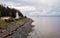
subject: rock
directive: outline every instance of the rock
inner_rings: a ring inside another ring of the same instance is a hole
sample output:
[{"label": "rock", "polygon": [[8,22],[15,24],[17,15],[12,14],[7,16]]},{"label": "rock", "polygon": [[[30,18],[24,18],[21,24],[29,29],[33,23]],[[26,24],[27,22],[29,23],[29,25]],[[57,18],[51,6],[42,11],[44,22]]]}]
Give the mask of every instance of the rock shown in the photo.
[{"label": "rock", "polygon": [[17,27],[16,28],[15,24],[9,24],[7,28],[8,31],[10,32],[14,31]]},{"label": "rock", "polygon": [[2,31],[2,33],[0,33],[1,38],[2,37],[9,38],[27,38],[29,32],[31,32],[32,28],[31,26],[32,20],[27,18],[28,19],[26,19],[23,21],[19,21],[13,22],[9,24],[8,25],[6,29],[5,31],[5,29],[1,30],[0,31]]}]

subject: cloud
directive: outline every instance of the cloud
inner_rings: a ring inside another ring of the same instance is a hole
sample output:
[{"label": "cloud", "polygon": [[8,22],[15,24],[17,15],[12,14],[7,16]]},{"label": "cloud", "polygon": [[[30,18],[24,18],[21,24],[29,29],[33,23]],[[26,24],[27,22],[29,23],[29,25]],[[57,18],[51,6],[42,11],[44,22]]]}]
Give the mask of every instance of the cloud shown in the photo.
[{"label": "cloud", "polygon": [[[28,15],[33,15],[31,16],[38,15],[60,15],[59,11],[60,13],[60,7],[59,3],[60,5],[60,0],[16,0],[18,1],[14,0],[4,0],[4,4],[5,4],[10,7],[13,8],[15,8],[21,11],[23,14]],[[0,0],[0,3],[2,3],[2,0]]]},{"label": "cloud", "polygon": [[24,6],[16,7],[12,6],[11,8],[15,8],[25,12],[26,11],[31,11],[35,10],[35,8],[31,6]]}]

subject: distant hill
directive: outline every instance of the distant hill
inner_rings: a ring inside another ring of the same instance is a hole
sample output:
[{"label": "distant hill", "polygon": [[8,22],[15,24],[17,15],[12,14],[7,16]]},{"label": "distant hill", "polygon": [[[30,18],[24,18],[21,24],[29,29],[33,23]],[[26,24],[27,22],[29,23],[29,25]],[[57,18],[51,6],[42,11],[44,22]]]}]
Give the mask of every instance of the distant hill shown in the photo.
[{"label": "distant hill", "polygon": [[23,15],[19,10],[12,8],[7,7],[9,6],[5,7],[2,5],[0,5],[0,17],[5,16],[10,16],[14,18],[16,16],[16,12],[18,12],[20,17],[21,15],[23,18]]}]

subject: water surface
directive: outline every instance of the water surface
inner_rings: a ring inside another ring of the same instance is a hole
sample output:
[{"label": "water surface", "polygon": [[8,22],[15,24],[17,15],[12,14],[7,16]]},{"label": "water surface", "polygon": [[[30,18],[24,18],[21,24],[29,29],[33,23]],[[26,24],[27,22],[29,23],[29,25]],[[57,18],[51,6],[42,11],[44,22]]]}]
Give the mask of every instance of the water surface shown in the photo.
[{"label": "water surface", "polygon": [[34,29],[33,27],[34,31],[29,34],[32,35],[27,38],[60,38],[60,17],[31,17],[34,21],[33,25],[35,25]]}]

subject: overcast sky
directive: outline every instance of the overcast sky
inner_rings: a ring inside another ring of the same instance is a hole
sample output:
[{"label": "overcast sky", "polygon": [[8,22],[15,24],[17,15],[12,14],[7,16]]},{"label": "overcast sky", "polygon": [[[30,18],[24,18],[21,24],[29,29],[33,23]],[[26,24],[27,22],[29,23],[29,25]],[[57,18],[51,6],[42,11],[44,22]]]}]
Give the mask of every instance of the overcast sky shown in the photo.
[{"label": "overcast sky", "polygon": [[0,4],[4,4],[4,6],[9,6],[11,8],[15,8],[21,11],[24,15],[28,16],[32,16],[45,15],[52,15],[57,16],[55,15],[60,15],[60,0],[0,0]]}]

